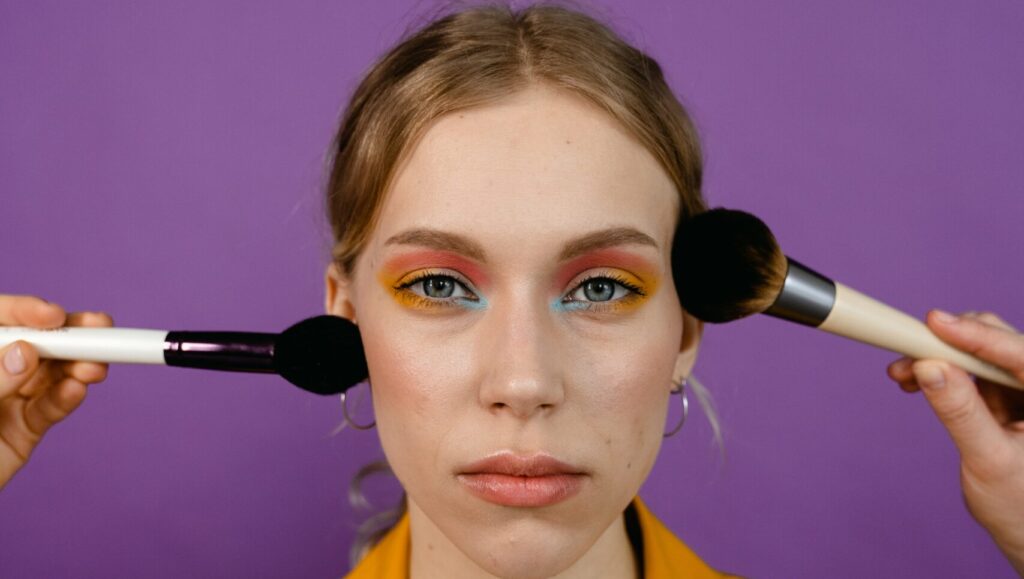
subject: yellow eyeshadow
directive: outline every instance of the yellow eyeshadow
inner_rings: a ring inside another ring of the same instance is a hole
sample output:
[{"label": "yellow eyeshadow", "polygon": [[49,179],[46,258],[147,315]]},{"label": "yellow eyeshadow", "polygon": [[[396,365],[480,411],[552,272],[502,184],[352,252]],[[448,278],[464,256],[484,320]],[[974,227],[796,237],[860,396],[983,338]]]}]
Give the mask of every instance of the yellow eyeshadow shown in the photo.
[{"label": "yellow eyeshadow", "polygon": [[416,293],[407,287],[403,288],[403,285],[419,278],[427,277],[432,274],[441,275],[451,275],[441,271],[436,272],[429,270],[418,270],[405,275],[400,275],[385,271],[379,274],[378,280],[398,304],[404,307],[421,310],[433,310],[452,307],[458,305],[466,307],[472,307],[467,304],[457,304],[452,301],[445,301],[427,298]]},{"label": "yellow eyeshadow", "polygon": [[438,306],[422,296],[417,295],[408,289],[399,287],[407,276],[403,276],[388,272],[381,272],[378,277],[380,283],[399,304],[406,307],[410,307],[418,309],[424,309]]},{"label": "yellow eyeshadow", "polygon": [[651,284],[637,283],[630,279],[630,283],[642,291],[643,295],[631,291],[626,295],[618,300],[605,305],[597,304],[602,310],[614,313],[622,313],[634,310],[648,300],[653,293],[653,288]]},{"label": "yellow eyeshadow", "polygon": [[[627,289],[627,294],[619,299],[608,302],[587,302],[580,300],[566,304],[566,309],[573,311],[620,314],[629,312],[634,310],[647,301],[655,292],[658,286],[657,277],[653,275],[647,275],[647,281],[627,271],[618,269],[599,271],[587,275],[586,279],[605,278],[624,285]],[[572,288],[572,292],[586,281],[582,281]]]},{"label": "yellow eyeshadow", "polygon": [[392,294],[395,300],[401,305],[415,309],[433,309],[446,306],[445,303],[423,297],[418,295],[407,289],[396,290],[392,288]]}]

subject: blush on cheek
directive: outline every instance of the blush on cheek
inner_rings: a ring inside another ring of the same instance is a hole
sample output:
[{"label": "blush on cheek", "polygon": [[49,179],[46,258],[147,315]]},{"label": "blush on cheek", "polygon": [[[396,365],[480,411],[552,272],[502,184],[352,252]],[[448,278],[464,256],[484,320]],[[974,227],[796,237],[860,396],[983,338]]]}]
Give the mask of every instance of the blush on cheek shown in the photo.
[{"label": "blush on cheek", "polygon": [[413,410],[422,406],[423,400],[419,399],[424,387],[417,382],[425,376],[416,372],[417,364],[414,359],[414,354],[406,353],[393,345],[381,347],[367,345],[366,350],[369,369],[375,400],[379,400],[383,410],[393,409],[404,415],[406,407]]},{"label": "blush on cheek", "polygon": [[403,331],[391,331],[389,326],[377,326],[364,330],[364,341],[374,394],[375,409],[384,421],[396,423],[396,427],[417,438],[410,442],[426,444],[430,433],[443,426],[454,411],[452,407],[466,386],[466,356],[453,353],[468,351],[460,340],[443,338],[429,332],[417,331],[417,325],[410,325]]}]

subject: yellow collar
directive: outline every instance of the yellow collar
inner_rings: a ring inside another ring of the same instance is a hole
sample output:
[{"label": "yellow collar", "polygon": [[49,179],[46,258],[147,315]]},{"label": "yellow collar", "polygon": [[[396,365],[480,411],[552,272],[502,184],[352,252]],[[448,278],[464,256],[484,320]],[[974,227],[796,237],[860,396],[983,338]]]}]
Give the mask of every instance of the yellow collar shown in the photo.
[{"label": "yellow collar", "polygon": [[[683,577],[695,579],[726,579],[733,576],[720,573],[705,564],[658,519],[650,511],[637,495],[631,503],[637,514],[643,542],[644,579],[669,579]],[[407,512],[398,522],[348,575],[345,579],[406,579],[408,575],[410,552],[410,531],[409,516]]]}]

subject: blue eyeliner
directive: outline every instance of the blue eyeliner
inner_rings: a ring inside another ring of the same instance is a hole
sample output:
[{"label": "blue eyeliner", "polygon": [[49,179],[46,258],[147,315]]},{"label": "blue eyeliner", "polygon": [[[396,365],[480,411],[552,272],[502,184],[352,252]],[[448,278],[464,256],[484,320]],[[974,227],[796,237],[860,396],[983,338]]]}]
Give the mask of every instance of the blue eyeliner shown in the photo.
[{"label": "blue eyeliner", "polygon": [[590,306],[588,303],[580,301],[573,301],[563,302],[561,297],[552,301],[550,306],[553,311],[560,312],[571,312],[586,309]]},{"label": "blue eyeliner", "polygon": [[453,302],[462,307],[472,310],[479,310],[486,309],[489,304],[483,296],[478,295],[478,299],[474,301],[461,298]]}]

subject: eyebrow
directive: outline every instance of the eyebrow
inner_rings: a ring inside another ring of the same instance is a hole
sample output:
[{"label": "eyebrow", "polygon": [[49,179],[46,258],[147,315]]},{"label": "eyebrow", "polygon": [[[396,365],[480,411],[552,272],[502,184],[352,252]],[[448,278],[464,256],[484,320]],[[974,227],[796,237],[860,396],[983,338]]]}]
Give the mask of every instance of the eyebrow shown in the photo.
[{"label": "eyebrow", "polygon": [[[384,245],[400,244],[421,246],[432,249],[458,253],[480,262],[486,262],[486,253],[478,243],[462,235],[429,228],[416,228],[391,236]],[[559,261],[566,261],[595,250],[630,244],[644,245],[658,248],[657,242],[650,236],[632,227],[612,227],[585,234],[567,242],[563,247],[559,256]]]}]

